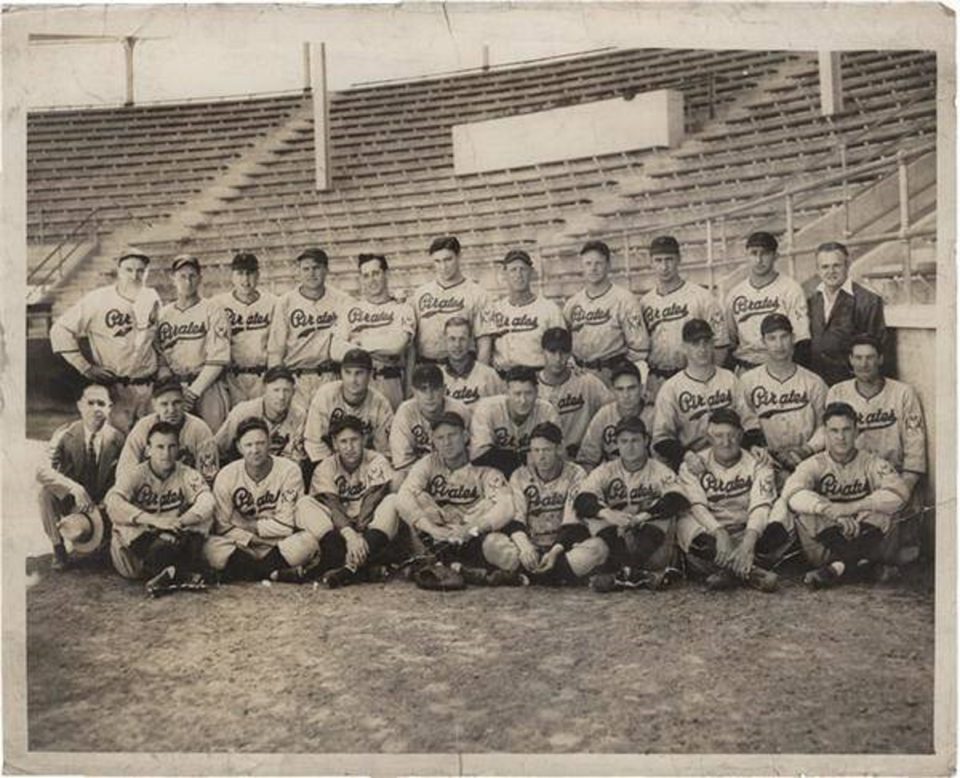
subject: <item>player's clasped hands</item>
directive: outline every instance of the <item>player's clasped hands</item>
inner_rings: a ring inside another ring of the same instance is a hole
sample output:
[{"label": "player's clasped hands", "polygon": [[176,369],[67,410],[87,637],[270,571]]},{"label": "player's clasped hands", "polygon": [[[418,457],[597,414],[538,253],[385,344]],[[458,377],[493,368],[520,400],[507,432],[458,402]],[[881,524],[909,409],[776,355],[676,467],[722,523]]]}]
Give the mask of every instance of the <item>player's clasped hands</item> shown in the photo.
[{"label": "player's clasped hands", "polygon": [[687,451],[684,456],[684,462],[693,476],[698,477],[702,475],[706,470],[706,466],[704,460],[698,453],[691,451]]},{"label": "player's clasped hands", "polygon": [[[519,538],[513,540],[519,551],[519,559],[522,566],[529,572],[533,572],[537,571],[541,564],[541,560],[537,551],[530,541],[525,538]],[[555,558],[551,562],[551,568]]]},{"label": "player's clasped hands", "polygon": [[[563,546],[558,545],[554,545],[551,549],[546,552],[535,568],[526,568],[531,572],[544,574],[552,570],[558,559],[564,552]],[[521,562],[523,562],[523,558],[521,555]]]},{"label": "player's clasped hands", "polygon": [[351,528],[347,528],[343,535],[346,545],[346,563],[348,567],[356,569],[362,566],[365,562],[369,552],[369,547],[364,537]]}]

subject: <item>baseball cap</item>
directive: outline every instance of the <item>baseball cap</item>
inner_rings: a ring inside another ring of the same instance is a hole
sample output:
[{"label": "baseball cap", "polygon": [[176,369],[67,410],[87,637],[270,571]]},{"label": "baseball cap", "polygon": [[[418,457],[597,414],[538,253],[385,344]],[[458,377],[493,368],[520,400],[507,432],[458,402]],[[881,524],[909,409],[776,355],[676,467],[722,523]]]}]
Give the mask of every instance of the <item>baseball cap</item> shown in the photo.
[{"label": "baseball cap", "polygon": [[117,257],[116,261],[118,265],[126,259],[137,259],[148,265],[151,261],[149,256],[141,250],[132,246],[127,246]]},{"label": "baseball cap", "polygon": [[368,262],[374,261],[378,262],[383,270],[385,271],[389,269],[389,265],[385,256],[381,254],[369,253],[360,253],[357,258],[358,269]]},{"label": "baseball cap", "polygon": [[290,369],[281,365],[268,368],[264,376],[263,381],[264,385],[268,385],[278,380],[286,380],[292,383],[296,383],[294,374]]},{"label": "baseball cap", "polygon": [[726,424],[742,430],[742,422],[739,414],[733,408],[718,408],[711,412],[709,419],[709,423],[714,424]]},{"label": "baseball cap", "polygon": [[352,367],[359,367],[371,371],[373,367],[372,359],[369,353],[363,349],[355,348],[347,351],[341,361],[341,368]]},{"label": "baseball cap", "polygon": [[651,242],[649,249],[649,255],[680,255],[680,249],[678,241],[672,236],[657,236]]},{"label": "baseball cap", "polygon": [[183,388],[180,382],[176,377],[171,376],[154,383],[152,390],[152,397],[157,397],[169,392],[174,392],[183,395]]},{"label": "baseball cap", "polygon": [[645,423],[639,416],[628,416],[619,420],[615,427],[614,438],[623,432],[638,433],[647,436],[648,434]]},{"label": "baseball cap", "polygon": [[555,444],[560,444],[562,441],[562,432],[558,426],[551,422],[543,422],[536,425],[532,430],[530,434],[530,439],[541,438],[545,439]]},{"label": "baseball cap", "polygon": [[610,381],[612,385],[619,377],[626,375],[636,377],[638,381],[642,384],[642,377],[639,370],[635,364],[625,359],[615,364],[611,370]]},{"label": "baseball cap", "polygon": [[194,268],[198,273],[201,272],[201,268],[199,260],[195,256],[183,254],[176,257],[173,261],[171,269],[171,272],[175,272],[184,267],[190,266]]},{"label": "baseball cap", "polygon": [[435,388],[444,387],[444,382],[443,373],[438,365],[434,364],[420,364],[415,367],[411,379],[412,387],[420,389]]},{"label": "baseball cap", "polygon": [[238,271],[255,272],[259,270],[259,261],[255,254],[248,252],[237,252],[232,259],[231,268],[234,271]]},{"label": "baseball cap", "polygon": [[570,333],[566,328],[558,327],[551,327],[544,332],[541,338],[541,346],[545,351],[570,353],[572,350],[572,337]]},{"label": "baseball cap", "polygon": [[777,251],[778,247],[778,242],[774,236],[768,232],[762,231],[758,231],[749,235],[746,244],[746,248],[757,247],[770,251]]},{"label": "baseball cap", "polygon": [[537,371],[531,367],[520,365],[515,365],[507,370],[504,376],[504,380],[508,383],[515,382],[525,382],[537,385]]},{"label": "baseball cap", "polygon": [[239,442],[247,432],[254,430],[259,430],[265,433],[269,439],[270,434],[268,425],[264,419],[259,417],[248,417],[240,422],[235,433],[235,441]]},{"label": "baseball cap", "polygon": [[773,313],[764,317],[761,323],[761,335],[764,336],[770,333],[778,331],[793,332],[793,328],[792,324],[787,316],[781,313]]},{"label": "baseball cap", "polygon": [[533,262],[530,256],[526,251],[518,249],[514,249],[507,252],[501,263],[504,267],[505,266],[515,261],[520,261],[532,267]]},{"label": "baseball cap", "polygon": [[690,319],[684,323],[682,330],[682,341],[688,343],[694,343],[704,339],[711,339],[715,336],[713,330],[709,324],[703,319]]},{"label": "baseball cap", "polygon": [[325,266],[329,264],[328,256],[322,248],[315,247],[306,249],[296,257],[296,262],[298,262],[309,259],[313,260]]},{"label": "baseball cap", "polygon": [[360,418],[352,414],[346,414],[346,415],[336,418],[331,421],[328,433],[330,438],[334,438],[341,432],[348,429],[353,431],[363,436],[363,424]]},{"label": "baseball cap", "polygon": [[456,427],[462,430],[466,428],[465,421],[461,415],[453,411],[445,411],[436,419],[431,422],[431,430],[435,430],[440,426],[445,424]]}]

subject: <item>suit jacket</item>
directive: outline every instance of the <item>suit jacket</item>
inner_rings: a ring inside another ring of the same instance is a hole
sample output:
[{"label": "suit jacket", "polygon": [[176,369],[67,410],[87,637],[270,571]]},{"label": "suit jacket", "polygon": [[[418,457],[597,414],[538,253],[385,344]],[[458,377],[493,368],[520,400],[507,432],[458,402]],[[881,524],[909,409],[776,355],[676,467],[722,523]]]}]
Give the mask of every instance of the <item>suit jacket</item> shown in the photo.
[{"label": "suit jacket", "polygon": [[850,346],[855,335],[868,334],[879,340],[882,350],[885,346],[886,334],[882,298],[857,283],[852,283],[853,296],[841,289],[831,311],[829,320],[825,320],[824,294],[816,290],[808,299],[811,335],[810,354],[810,366],[829,386],[853,377],[848,358]]},{"label": "suit jacket", "polygon": [[37,478],[41,484],[50,486],[57,485],[68,488],[78,483],[82,485],[94,501],[99,504],[114,483],[117,463],[124,443],[124,435],[108,423],[101,429],[102,441],[98,460],[96,477],[93,483],[84,483],[84,475],[86,456],[86,447],[82,420],[77,420],[66,424],[57,429],[48,445],[47,458],[37,471]]}]

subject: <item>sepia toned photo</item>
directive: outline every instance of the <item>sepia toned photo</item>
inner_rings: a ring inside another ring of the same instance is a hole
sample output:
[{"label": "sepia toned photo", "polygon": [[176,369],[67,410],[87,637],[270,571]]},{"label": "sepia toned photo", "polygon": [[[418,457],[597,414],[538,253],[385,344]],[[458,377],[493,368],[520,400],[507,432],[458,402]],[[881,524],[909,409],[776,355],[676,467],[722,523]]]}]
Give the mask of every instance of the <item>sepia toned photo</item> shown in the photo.
[{"label": "sepia toned photo", "polygon": [[639,3],[5,6],[2,17],[3,191],[2,377],[3,717],[5,771],[32,774],[597,775],[952,774],[956,752],[956,535],[955,14],[934,3]]}]

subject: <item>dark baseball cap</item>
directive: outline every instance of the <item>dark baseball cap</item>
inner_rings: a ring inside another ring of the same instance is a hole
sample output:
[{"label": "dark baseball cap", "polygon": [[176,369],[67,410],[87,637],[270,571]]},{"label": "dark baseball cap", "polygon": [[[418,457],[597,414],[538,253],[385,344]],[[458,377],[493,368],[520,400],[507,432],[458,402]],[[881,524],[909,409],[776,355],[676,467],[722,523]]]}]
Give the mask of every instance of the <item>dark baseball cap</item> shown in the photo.
[{"label": "dark baseball cap", "polygon": [[435,430],[442,425],[448,425],[456,427],[463,430],[467,427],[462,416],[456,412],[452,411],[445,411],[436,419],[430,422],[431,430]]},{"label": "dark baseball cap", "polygon": [[315,261],[326,266],[329,264],[328,254],[321,248],[313,247],[303,250],[296,258],[296,262],[299,262],[310,259]]},{"label": "dark baseball cap", "polygon": [[152,397],[156,397],[169,392],[175,392],[181,395],[183,394],[183,388],[180,382],[176,377],[171,376],[154,383],[152,390]]},{"label": "dark baseball cap", "polygon": [[540,438],[545,439],[557,445],[561,444],[563,439],[562,432],[558,426],[551,422],[542,422],[534,427],[530,434],[530,439]]},{"label": "dark baseball cap", "polygon": [[532,384],[536,386],[538,381],[537,376],[537,371],[531,367],[520,365],[515,365],[507,370],[504,376],[505,383],[518,382],[524,382]]},{"label": "dark baseball cap", "polygon": [[714,424],[724,424],[732,426],[738,429],[743,429],[740,415],[733,408],[719,408],[711,412],[709,419],[709,423]]},{"label": "dark baseball cap", "polygon": [[231,265],[231,269],[234,271],[257,272],[259,269],[259,261],[255,254],[248,252],[238,252],[233,257]]},{"label": "dark baseball cap", "polygon": [[680,255],[680,247],[678,241],[672,236],[657,236],[652,241],[649,248],[649,255]]},{"label": "dark baseball cap", "polygon": [[634,376],[642,385],[642,377],[640,372],[636,365],[625,358],[615,364],[612,368],[610,378],[611,385],[620,377],[625,375]]},{"label": "dark baseball cap", "polygon": [[761,323],[761,335],[764,336],[770,333],[778,331],[783,331],[793,333],[793,327],[789,318],[785,315],[781,313],[773,313],[764,317]]},{"label": "dark baseball cap", "polygon": [[521,261],[532,268],[533,262],[530,256],[525,250],[515,249],[507,252],[501,263],[504,267],[505,266],[515,261]]},{"label": "dark baseball cap", "polygon": [[341,361],[341,368],[352,367],[357,367],[372,371],[373,365],[371,356],[366,350],[355,348],[347,351]]},{"label": "dark baseball cap", "polygon": [[758,231],[749,235],[746,244],[746,248],[757,247],[770,251],[777,251],[778,247],[778,242],[774,236],[768,232],[762,231]]},{"label": "dark baseball cap", "polygon": [[171,272],[175,272],[184,267],[193,267],[199,274],[201,271],[201,266],[199,260],[195,256],[183,254],[176,257],[173,261],[171,269]]},{"label": "dark baseball cap", "polygon": [[714,339],[714,332],[709,323],[702,319],[690,319],[684,323],[682,330],[682,341],[688,343],[694,343],[704,339]]},{"label": "dark baseball cap", "polygon": [[570,333],[566,328],[558,327],[551,327],[544,332],[541,338],[541,346],[545,351],[570,353],[572,350],[572,337]]},{"label": "dark baseball cap", "polygon": [[638,433],[648,436],[646,425],[639,416],[628,416],[619,420],[614,429],[614,438],[623,432]]},{"label": "dark baseball cap", "polygon": [[265,374],[263,381],[264,385],[268,385],[278,380],[286,380],[295,385],[295,377],[292,371],[288,368],[281,365],[268,368]]},{"label": "dark baseball cap", "polygon": [[439,366],[431,363],[417,365],[414,369],[411,380],[412,386],[419,389],[436,388],[444,386],[443,372]]}]

